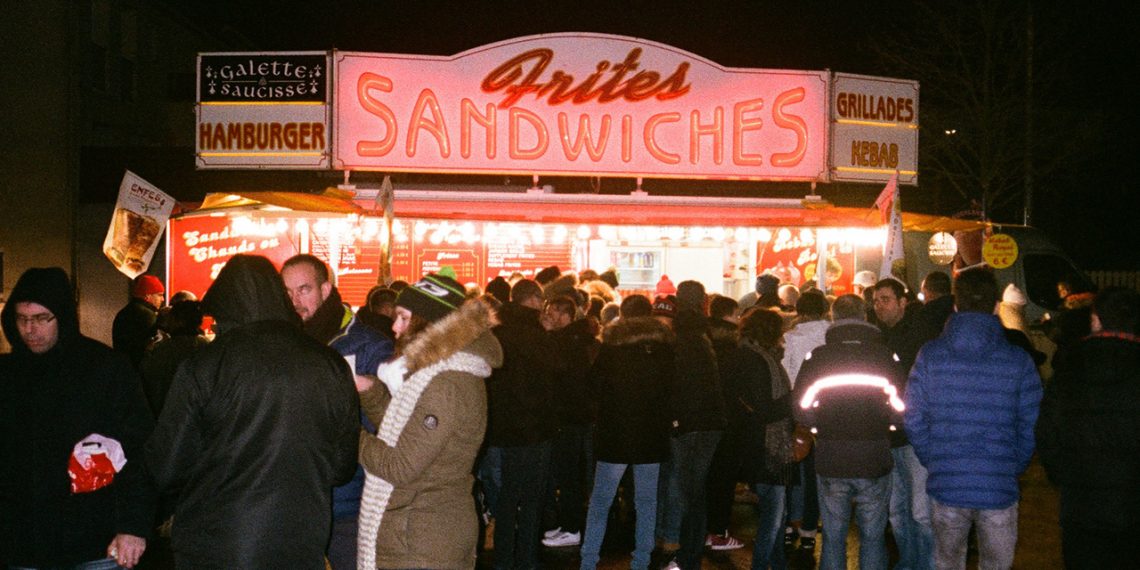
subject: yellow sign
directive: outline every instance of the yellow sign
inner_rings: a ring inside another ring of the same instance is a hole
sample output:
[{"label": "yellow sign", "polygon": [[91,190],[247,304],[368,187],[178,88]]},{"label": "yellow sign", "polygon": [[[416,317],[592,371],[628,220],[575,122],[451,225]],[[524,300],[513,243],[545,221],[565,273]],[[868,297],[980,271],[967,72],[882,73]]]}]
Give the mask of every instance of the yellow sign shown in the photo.
[{"label": "yellow sign", "polygon": [[1003,269],[1012,266],[1016,261],[1018,257],[1018,247],[1016,242],[1013,237],[1007,234],[993,234],[985,242],[982,249],[983,260],[990,266],[996,269]]}]

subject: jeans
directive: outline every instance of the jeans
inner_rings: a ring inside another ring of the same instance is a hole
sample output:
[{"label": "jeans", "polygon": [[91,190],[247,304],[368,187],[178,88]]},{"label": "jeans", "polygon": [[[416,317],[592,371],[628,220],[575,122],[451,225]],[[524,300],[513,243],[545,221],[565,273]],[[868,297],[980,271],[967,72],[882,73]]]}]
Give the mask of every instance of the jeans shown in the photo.
[{"label": "jeans", "polygon": [[819,525],[820,512],[818,499],[817,480],[814,464],[814,449],[796,466],[799,471],[801,484],[787,487],[787,514],[785,523],[788,527],[793,520],[799,522],[800,535],[814,537]]},{"label": "jeans", "polygon": [[[892,449],[892,455],[895,465],[892,475],[892,507],[896,496],[895,492],[899,485],[906,485],[909,497],[909,512],[912,526],[909,534],[907,551],[899,543],[900,561],[895,569],[922,570],[934,570],[934,540],[931,519],[931,501],[926,491],[927,469],[922,466],[910,445]],[[891,524],[894,529],[895,523],[895,510],[892,508]],[[897,529],[895,535],[896,543],[900,542]],[[902,555],[909,550],[910,557]]]},{"label": "jeans", "polygon": [[938,569],[965,569],[967,554],[967,540],[971,525],[975,525],[978,547],[978,570],[1005,570],[1012,567],[1017,539],[1018,515],[1018,502],[1004,509],[971,509],[952,507],[934,500],[932,517],[935,539],[935,564]]},{"label": "jeans", "polygon": [[99,559],[68,566],[58,566],[34,568],[35,567],[26,567],[11,565],[7,566],[8,570],[123,570],[123,567],[117,564],[114,558],[107,558],[103,559]]},{"label": "jeans", "polygon": [[631,570],[647,570],[654,546],[654,530],[656,518],[657,492],[660,464],[616,464],[599,461],[596,465],[594,486],[590,496],[585,535],[581,550],[581,570],[593,570],[599,562],[601,546],[606,532],[608,514],[622,477],[628,467],[632,467],[634,478],[634,500],[636,514],[635,531],[635,549],[632,555]]},{"label": "jeans", "polygon": [[891,475],[890,473],[875,479],[855,479],[819,477],[818,481],[823,530],[823,537],[820,570],[845,570],[847,566],[846,542],[853,500],[860,534],[859,567],[863,570],[885,570],[888,563],[884,534],[888,518],[891,483]]},{"label": "jeans", "polygon": [[565,532],[573,533],[580,532],[584,524],[585,514],[585,486],[588,475],[585,466],[590,464],[591,447],[590,427],[582,425],[564,425],[561,429],[553,444],[551,459],[552,486],[560,490],[557,496],[557,526]]},{"label": "jeans", "polygon": [[539,568],[538,552],[542,529],[541,524],[542,503],[550,462],[551,440],[537,444],[521,446],[502,447],[502,485],[494,512],[496,521],[494,535],[495,569]]},{"label": "jeans", "polygon": [[780,536],[782,535],[785,506],[786,491],[785,486],[756,483],[751,487],[758,497],[758,501],[756,509],[758,518],[751,565],[751,570],[784,570],[787,566],[787,559]]},{"label": "jeans", "polygon": [[658,534],[666,543],[680,543],[677,559],[678,564],[685,569],[699,567],[705,544],[707,515],[706,508],[706,479],[718,443],[722,435],[722,431],[699,431],[682,434],[671,438],[671,453],[667,473],[664,478],[663,492],[659,494],[658,516]]},{"label": "jeans", "polygon": [[899,553],[899,560],[893,570],[915,570],[917,561],[917,554],[915,550],[917,546],[916,529],[911,510],[911,479],[909,475],[908,467],[904,460],[905,451],[910,446],[906,446],[891,449],[892,458],[894,463],[891,473],[891,488],[889,506],[889,519],[895,543]]},{"label": "jeans", "polygon": [[499,494],[502,484],[502,448],[489,446],[485,450],[478,466],[477,477],[482,487],[487,509],[493,514],[496,508]]}]

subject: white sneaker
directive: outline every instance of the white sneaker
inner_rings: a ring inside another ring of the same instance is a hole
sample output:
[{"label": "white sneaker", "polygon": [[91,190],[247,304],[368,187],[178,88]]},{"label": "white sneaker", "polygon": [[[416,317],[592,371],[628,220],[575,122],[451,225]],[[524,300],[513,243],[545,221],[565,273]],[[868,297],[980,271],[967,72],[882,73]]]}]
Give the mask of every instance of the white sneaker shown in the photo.
[{"label": "white sneaker", "polygon": [[675,559],[673,559],[665,566],[664,566],[662,570],[681,570],[679,565]]},{"label": "white sneaker", "polygon": [[548,538],[544,538],[542,541],[543,545],[547,547],[557,547],[578,546],[581,542],[581,533],[579,532],[572,533],[564,532],[560,532],[556,535]]},{"label": "white sneaker", "polygon": [[544,532],[543,539],[552,538],[556,536],[562,532],[560,527],[559,527]]}]

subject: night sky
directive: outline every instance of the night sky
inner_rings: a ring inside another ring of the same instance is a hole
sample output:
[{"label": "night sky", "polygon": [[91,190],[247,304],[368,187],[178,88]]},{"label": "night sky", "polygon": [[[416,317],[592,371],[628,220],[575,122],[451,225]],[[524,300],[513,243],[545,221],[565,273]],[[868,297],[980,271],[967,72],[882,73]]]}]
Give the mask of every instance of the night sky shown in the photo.
[{"label": "night sky", "polygon": [[[674,46],[728,67],[778,68],[839,71],[915,79],[883,65],[878,47],[921,27],[912,2],[827,2],[810,0],[795,2],[545,2],[397,1],[333,0],[319,2],[200,0],[190,8],[203,23],[243,34],[261,51],[338,49],[369,52],[450,55],[497,41],[534,34],[578,31],[608,33],[638,37]],[[1036,196],[1034,224],[1050,233],[1082,266],[1091,269],[1140,268],[1140,232],[1135,231],[1137,158],[1140,115],[1133,90],[1140,47],[1135,8],[1116,3],[1035,2],[1035,69],[1054,78],[1043,106],[1074,117],[1083,142],[1076,158],[1045,180],[1035,180]],[[960,197],[922,187],[904,187],[904,209],[949,215],[968,206]],[[819,192],[842,206],[871,204],[877,188],[833,185]],[[999,0],[1000,4],[1023,12],[1026,1]],[[1008,211],[1000,222],[1020,222],[1020,212]]]}]

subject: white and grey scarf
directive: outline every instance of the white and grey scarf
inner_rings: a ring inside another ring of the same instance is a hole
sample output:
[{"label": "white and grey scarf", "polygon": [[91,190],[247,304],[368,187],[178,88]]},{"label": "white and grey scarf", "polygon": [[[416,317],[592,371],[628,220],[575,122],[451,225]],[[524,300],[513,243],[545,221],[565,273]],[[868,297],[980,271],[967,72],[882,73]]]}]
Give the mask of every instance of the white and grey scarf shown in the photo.
[{"label": "white and grey scarf", "polygon": [[[440,361],[417,371],[396,387],[393,396],[379,427],[377,437],[390,447],[395,447],[423,392],[436,376],[447,371],[465,372],[481,377],[490,376],[491,368],[483,358],[464,352],[458,352]],[[382,519],[394,488],[392,484],[366,470],[364,486],[359,517],[358,546],[358,570],[376,570],[376,544]],[[389,369],[403,377],[403,362],[400,358]],[[399,380],[385,384],[392,385],[397,384]],[[385,372],[382,367],[381,378]]]}]

